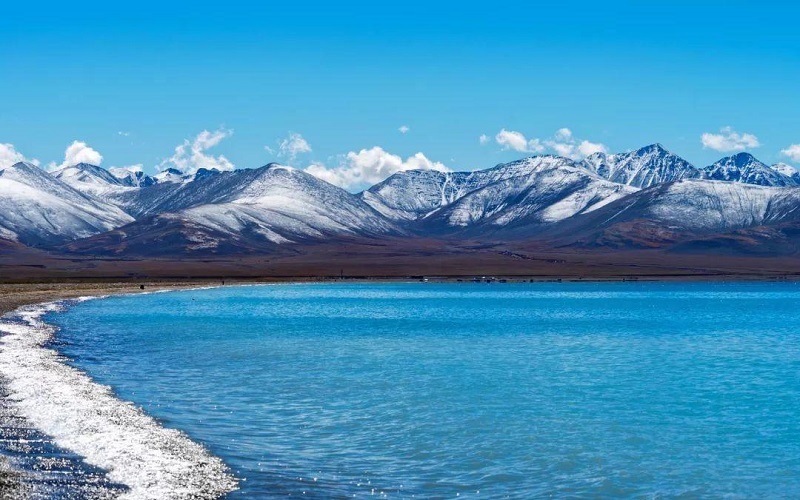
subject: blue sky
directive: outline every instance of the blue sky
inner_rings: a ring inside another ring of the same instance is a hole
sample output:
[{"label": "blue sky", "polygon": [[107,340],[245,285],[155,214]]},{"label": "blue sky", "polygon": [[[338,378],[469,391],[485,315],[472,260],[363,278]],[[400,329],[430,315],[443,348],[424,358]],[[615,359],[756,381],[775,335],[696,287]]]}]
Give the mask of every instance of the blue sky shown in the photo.
[{"label": "blue sky", "polygon": [[[65,149],[77,139],[101,154],[103,167],[142,164],[149,173],[166,164],[177,146],[189,140],[183,160],[192,163],[192,145],[198,145],[201,162],[223,159],[237,167],[255,167],[274,161],[334,170],[344,165],[391,170],[398,160],[407,167],[409,157],[422,152],[411,164],[460,170],[482,168],[566,144],[576,156],[582,141],[616,153],[657,141],[701,167],[744,147],[766,162],[800,163],[782,152],[800,141],[800,61],[799,6],[781,2],[547,2],[408,2],[230,2],[201,5],[146,1],[120,6],[109,3],[13,2],[4,6],[0,22],[0,142],[43,164],[64,162]],[[281,155],[280,141],[290,137],[302,136],[308,148],[290,141]],[[212,142],[194,140],[204,130],[211,132]],[[556,131],[568,127],[571,137]]]}]

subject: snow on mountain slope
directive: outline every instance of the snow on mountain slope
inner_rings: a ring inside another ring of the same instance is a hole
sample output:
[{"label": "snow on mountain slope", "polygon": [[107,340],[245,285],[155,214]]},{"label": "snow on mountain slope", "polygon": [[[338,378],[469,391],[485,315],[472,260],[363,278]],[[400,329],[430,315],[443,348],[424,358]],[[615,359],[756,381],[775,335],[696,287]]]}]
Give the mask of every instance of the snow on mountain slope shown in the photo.
[{"label": "snow on mountain slope", "polygon": [[53,245],[91,236],[88,240],[70,245],[79,251],[123,251],[133,248],[156,255],[168,241],[171,251],[256,252],[296,243],[350,237],[408,234],[431,236],[465,234],[489,238],[507,233],[537,238],[546,233],[566,241],[579,233],[587,241],[624,243],[629,240],[654,246],[686,237],[771,224],[794,224],[800,205],[800,172],[787,164],[768,166],[743,152],[700,170],[657,144],[624,154],[594,154],[581,162],[550,155],[532,157],[473,172],[406,171],[395,174],[356,196],[299,170],[274,164],[256,169],[225,171],[199,169],[190,176],[170,168],[151,178],[137,168],[108,169],[81,163],[50,173],[23,162],[0,171],[0,238],[38,245]]},{"label": "snow on mountain slope", "polygon": [[792,213],[786,210],[786,202],[791,200],[800,201],[800,191],[796,190],[787,191],[782,189],[757,185],[703,180],[693,180],[674,183],[661,190],[658,195],[650,200],[646,215],[653,219],[688,229],[705,231],[746,227],[761,224],[769,220],[780,220]]},{"label": "snow on mountain slope", "polygon": [[154,176],[156,183],[182,183],[190,179],[189,177],[179,170],[175,168],[167,168]]},{"label": "snow on mountain slope", "polygon": [[781,174],[794,180],[797,185],[800,185],[800,171],[796,168],[785,163],[776,163],[778,164],[771,165],[770,168],[780,173]]},{"label": "snow on mountain slope", "polygon": [[595,153],[586,158],[581,164],[585,168],[610,181],[640,188],[646,188],[659,184],[684,179],[700,177],[700,173],[698,169],[682,158],[668,151],[661,144],[653,144],[632,152],[616,154]]},{"label": "snow on mountain slope", "polygon": [[793,178],[776,169],[764,164],[748,153],[740,153],[724,158],[703,169],[703,178],[709,179],[766,186],[795,186],[799,183]]},{"label": "snow on mountain slope", "polygon": [[480,172],[471,179],[483,186],[470,192],[430,217],[434,221],[440,221],[451,227],[465,227],[479,225],[505,226],[513,223],[542,224],[554,223],[579,213],[589,212],[615,200],[635,192],[634,188],[610,182],[593,174],[563,158],[553,157],[536,157]]},{"label": "snow on mountain slope", "polygon": [[140,167],[136,168],[130,167],[117,167],[115,168],[109,168],[109,173],[119,180],[122,185],[133,187],[147,187],[157,183],[156,179],[144,173]]},{"label": "snow on mountain slope", "polygon": [[657,186],[631,194],[587,215],[582,215],[568,220],[551,231],[547,237],[567,245],[574,244],[602,247],[657,247],[671,244],[706,234],[718,233],[756,226],[786,223],[800,220],[800,188],[782,188],[730,182],[693,179]]},{"label": "snow on mountain slope", "polygon": [[21,162],[0,170],[0,237],[16,240],[29,245],[37,245],[61,242],[89,236],[118,227],[133,221],[133,218],[114,206],[93,198],[78,191],[34,165]]},{"label": "snow on mountain slope", "polygon": [[434,211],[453,202],[464,194],[464,187],[470,174],[464,172],[452,173],[447,173],[431,170],[411,170],[397,173],[360,194],[361,198],[374,209],[389,219],[401,221],[413,221],[424,217]]},{"label": "snow on mountain slope", "polygon": [[50,173],[55,177],[80,192],[104,199],[111,197],[117,193],[136,188],[126,184],[121,180],[110,172],[102,167],[85,163],[80,163],[75,165],[63,167]]},{"label": "snow on mountain slope", "polygon": [[223,173],[219,176],[236,177],[236,173],[246,173],[238,188],[217,199],[216,203],[234,211],[238,210],[253,217],[253,221],[277,232],[298,237],[322,237],[328,234],[357,233],[368,234],[379,234],[393,231],[397,228],[356,196],[302,171],[278,165],[270,165],[249,172]]},{"label": "snow on mountain slope", "polygon": [[168,240],[177,248],[191,252],[208,252],[246,250],[303,241],[317,241],[346,236],[370,236],[403,233],[400,229],[365,203],[357,196],[299,170],[272,164],[258,169],[245,169],[223,172],[195,180],[180,187],[165,204],[177,209],[147,217],[113,232],[110,236],[95,238],[69,247],[76,251],[114,252],[122,248],[139,252],[149,252],[158,241]]},{"label": "snow on mountain slope", "polygon": [[[575,219],[579,223],[585,224],[587,230],[638,220],[650,221],[670,230],[696,232],[720,231],[794,220],[800,217],[800,188],[785,188],[699,179],[688,179],[643,190],[610,204],[598,211],[591,218]],[[573,227],[566,230],[573,231]]]},{"label": "snow on mountain slope", "polygon": [[121,169],[107,170],[101,167],[84,163],[62,168],[51,173],[57,178],[79,191],[116,206],[135,218],[161,212],[184,208],[192,203],[180,201],[193,196],[200,198],[193,203],[198,205],[204,202],[204,185],[196,181],[217,175],[219,171],[200,169],[193,175],[186,175],[175,169],[168,169],[153,177],[149,177],[139,170]]},{"label": "snow on mountain slope", "polygon": [[119,169],[113,172],[98,166],[82,163],[76,165],[64,167],[51,173],[58,179],[80,192],[115,206],[135,218],[159,211],[161,205],[175,193],[183,185],[170,181],[158,183],[152,178],[145,175],[141,172]]},{"label": "snow on mountain slope", "polygon": [[[397,173],[380,183],[361,193],[362,199],[386,217],[399,221],[413,221],[436,216],[437,211],[454,204],[473,193],[494,185],[492,197],[503,198],[505,189],[507,197],[517,196],[520,190],[537,190],[529,183],[537,172],[566,168],[575,175],[585,177],[590,176],[597,180],[596,176],[587,173],[577,167],[573,161],[562,157],[545,155],[527,158],[494,167],[490,169],[467,172],[444,173],[430,170],[414,170]],[[471,219],[464,211],[463,202],[448,225],[461,226],[468,225]],[[478,201],[479,197],[472,197],[466,204],[492,204],[487,201]],[[558,211],[571,209],[554,207],[550,218],[559,218]],[[581,196],[576,194],[573,202],[564,201],[565,206],[571,203],[581,205]],[[520,208],[519,214],[525,212],[526,208]],[[509,220],[515,218],[509,211]],[[619,188],[609,190],[616,193]]]}]

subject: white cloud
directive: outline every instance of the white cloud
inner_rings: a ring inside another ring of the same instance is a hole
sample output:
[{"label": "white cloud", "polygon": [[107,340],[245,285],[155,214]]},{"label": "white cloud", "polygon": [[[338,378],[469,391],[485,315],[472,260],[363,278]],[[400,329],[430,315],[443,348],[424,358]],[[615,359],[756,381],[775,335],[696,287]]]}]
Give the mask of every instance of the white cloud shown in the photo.
[{"label": "white cloud", "polygon": [[399,156],[387,152],[380,147],[376,146],[369,149],[363,149],[358,152],[350,152],[345,155],[338,166],[328,167],[321,163],[315,163],[306,168],[305,171],[332,184],[345,188],[357,188],[377,183],[397,172],[418,169],[426,170],[449,171],[450,169],[441,163],[430,160],[423,153],[419,152],[405,159]]},{"label": "white cloud", "polygon": [[792,144],[785,149],[781,150],[781,154],[789,158],[795,162],[800,162],[800,144]]},{"label": "white cloud", "polygon": [[101,165],[103,157],[99,152],[89,146],[84,142],[75,140],[65,151],[64,165],[72,165],[80,163],[88,163],[94,165]]},{"label": "white cloud", "polygon": [[23,161],[31,163],[38,166],[39,165],[39,161],[35,159],[29,159],[27,158],[15,149],[14,145],[7,143],[0,143],[0,169],[2,169]]},{"label": "white cloud", "polygon": [[502,128],[495,137],[495,141],[505,149],[509,149],[521,152],[542,153],[545,149],[538,138],[529,140],[521,133],[516,131],[510,131]]},{"label": "white cloud", "polygon": [[738,133],[731,126],[727,126],[720,129],[720,133],[716,134],[707,132],[702,134],[701,139],[704,148],[712,149],[721,152],[728,152],[743,151],[750,148],[756,148],[760,146],[760,142],[755,135],[747,133]]},{"label": "white cloud", "polygon": [[66,167],[75,165],[81,163],[85,163],[99,166],[102,162],[103,156],[96,150],[91,147],[86,143],[82,141],[75,140],[66,148],[63,162],[59,165],[52,161],[48,166],[48,170],[55,170]]},{"label": "white cloud", "polygon": [[575,153],[575,145],[569,143],[559,142],[552,140],[548,140],[550,141],[546,141],[547,146],[554,151],[557,155],[571,158]]},{"label": "white cloud", "polygon": [[568,128],[562,128],[555,132],[555,139],[559,141],[566,142],[572,141],[573,136],[572,131]]},{"label": "white cloud", "polygon": [[578,151],[581,156],[585,157],[595,153],[608,153],[608,148],[604,145],[600,143],[595,143],[585,140],[583,140],[578,146]]},{"label": "white cloud", "polygon": [[481,145],[489,144],[490,140],[489,136],[485,134],[481,134],[479,137],[479,141]]},{"label": "white cloud", "polygon": [[[566,137],[562,135],[562,142],[555,140],[545,141],[545,144],[558,155],[575,160],[579,160],[595,153],[608,153],[608,148],[600,143],[595,143],[587,140],[583,140],[578,143],[570,136]],[[558,133],[555,137],[558,138]]]},{"label": "white cloud", "polygon": [[[312,151],[310,144],[298,133],[290,132],[287,138],[278,141],[278,156],[294,161],[299,154],[308,153]],[[273,149],[265,145],[265,149],[270,153],[274,153]]]},{"label": "white cloud", "polygon": [[560,156],[566,157],[575,160],[580,160],[594,153],[607,153],[608,149],[604,144],[592,142],[588,140],[582,140],[576,139],[570,128],[561,128],[555,132],[552,139],[543,142],[546,146]]},{"label": "white cloud", "polygon": [[403,125],[399,127],[398,130],[401,134],[406,134],[410,131],[410,127],[406,125]]},{"label": "white cloud", "polygon": [[204,130],[191,140],[187,139],[175,148],[173,156],[161,162],[159,168],[173,167],[187,174],[194,174],[199,169],[203,168],[213,170],[225,171],[235,169],[234,164],[223,155],[214,156],[207,154],[207,150],[216,146],[223,140],[233,134],[232,130],[219,129],[213,132]]},{"label": "white cloud", "polygon": [[[607,147],[600,143],[576,139],[569,128],[562,128],[557,130],[551,139],[543,140],[536,138],[529,139],[520,132],[503,129],[495,136],[495,141],[506,150],[539,154],[549,150],[560,156],[578,160],[597,152],[607,152]],[[484,135],[479,138],[482,144],[488,142],[488,138]]]},{"label": "white cloud", "polygon": [[118,135],[125,137],[126,137],[130,136],[130,132],[124,131],[118,131]]}]

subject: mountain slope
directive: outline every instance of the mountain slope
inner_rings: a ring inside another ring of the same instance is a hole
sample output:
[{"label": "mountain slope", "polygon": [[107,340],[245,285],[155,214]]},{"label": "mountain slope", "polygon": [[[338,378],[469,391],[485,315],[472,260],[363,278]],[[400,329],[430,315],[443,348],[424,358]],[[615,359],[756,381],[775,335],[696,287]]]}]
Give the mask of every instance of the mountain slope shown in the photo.
[{"label": "mountain slope", "polygon": [[123,185],[133,187],[147,187],[157,183],[156,179],[147,175],[139,168],[134,168],[118,167],[109,169],[109,173],[119,180]]},{"label": "mountain slope", "polygon": [[789,165],[785,163],[776,163],[778,164],[771,165],[770,168],[791,179],[798,185],[800,185],[800,171],[796,168]]},{"label": "mountain slope", "polygon": [[443,228],[457,228],[483,224],[504,225],[537,213],[541,215],[539,222],[554,222],[630,193],[633,189],[606,181],[576,165],[571,159],[554,156],[537,156],[499,165],[490,169],[467,172],[447,173],[415,170],[397,173],[360,194],[364,201],[388,218],[406,223],[407,227],[414,227],[413,221],[419,221],[418,225],[429,230],[436,226]]},{"label": "mountain slope", "polygon": [[107,201],[118,193],[130,190],[137,189],[127,184],[107,170],[99,166],[84,163],[80,163],[75,165],[63,167],[52,172],[51,175],[80,192],[86,194],[103,199]]},{"label": "mountain slope", "polygon": [[668,151],[660,144],[653,144],[632,152],[616,154],[595,153],[587,157],[581,164],[588,170],[610,181],[638,188],[645,188],[664,183],[684,179],[696,178],[700,176],[699,170],[684,159]]},{"label": "mountain slope", "polygon": [[177,209],[146,217],[114,232],[70,245],[71,251],[109,253],[127,251],[139,254],[151,254],[158,251],[158,242],[168,241],[173,252],[214,253],[265,250],[289,243],[324,241],[331,238],[400,234],[400,230],[356,196],[299,170],[272,164],[261,168],[223,172],[196,180],[181,187],[163,204]]},{"label": "mountain slope", "polygon": [[476,187],[451,204],[432,214],[425,220],[427,227],[466,228],[480,227],[493,228],[521,224],[534,225],[555,223],[579,213],[589,212],[635,191],[629,187],[609,182],[587,171],[565,158],[544,156],[530,158],[507,164],[486,171],[476,172],[466,181],[465,186]]},{"label": "mountain slope", "polygon": [[[196,181],[212,177],[220,172],[213,170],[201,169],[194,175],[188,176],[175,169],[168,169],[154,178],[147,176],[140,171],[121,169],[106,170],[101,167],[84,163],[63,168],[53,172],[54,176],[81,192],[116,206],[137,219],[148,215],[177,210],[190,206],[210,202],[208,193],[215,190],[208,187],[206,183]],[[235,185],[228,188],[235,189]]]},{"label": "mountain slope", "polygon": [[89,236],[118,227],[130,222],[134,219],[114,206],[93,198],[78,191],[34,165],[21,162],[0,170],[0,238],[14,240],[30,245],[53,244]]},{"label": "mountain slope", "polygon": [[302,245],[359,240],[371,242],[389,236],[496,243],[507,239],[522,239],[556,247],[601,248],[696,248],[732,245],[748,249],[746,242],[758,240],[761,249],[772,249],[782,241],[790,248],[800,220],[800,172],[786,164],[767,166],[745,152],[732,156],[700,170],[656,143],[625,154],[594,154],[581,162],[549,155],[531,157],[473,172],[403,171],[395,174],[356,196],[297,169],[271,164],[260,168],[226,171],[199,169],[191,175],[172,169],[149,178],[138,167],[107,170],[90,164],[76,164],[50,174],[25,162],[0,170],[0,238],[40,246],[58,246],[87,254],[182,255],[292,252]]},{"label": "mountain slope", "polygon": [[464,195],[465,187],[470,174],[464,172],[448,173],[432,170],[412,170],[396,173],[360,194],[361,198],[369,205],[387,218],[397,221],[413,221],[423,218],[434,211],[453,202]]},{"label": "mountain slope", "polygon": [[661,247],[707,235],[763,225],[777,224],[800,220],[800,188],[780,188],[729,182],[702,180],[685,180],[658,186],[632,194],[585,216],[575,217],[549,232],[546,237],[560,245],[585,247],[636,248]]},{"label": "mountain slope", "polygon": [[739,153],[732,156],[724,158],[705,168],[702,173],[703,177],[707,179],[767,186],[777,186],[782,187],[798,185],[797,179],[787,175],[778,168],[767,166],[748,153]]}]

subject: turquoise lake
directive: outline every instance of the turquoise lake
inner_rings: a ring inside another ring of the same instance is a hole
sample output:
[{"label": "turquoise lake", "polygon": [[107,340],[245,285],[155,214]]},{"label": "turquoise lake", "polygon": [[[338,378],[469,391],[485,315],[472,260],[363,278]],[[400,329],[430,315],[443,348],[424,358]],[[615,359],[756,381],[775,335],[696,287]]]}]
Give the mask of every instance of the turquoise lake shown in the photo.
[{"label": "turquoise lake", "polygon": [[258,498],[274,496],[344,497],[378,495],[393,497],[536,497],[687,496],[800,497],[800,284],[529,283],[511,284],[436,283],[248,285],[247,286],[118,297],[83,302],[46,319],[60,328],[52,345],[98,382],[111,386],[120,399],[134,402],[167,427],[179,429],[222,459],[241,482],[229,498]]}]

